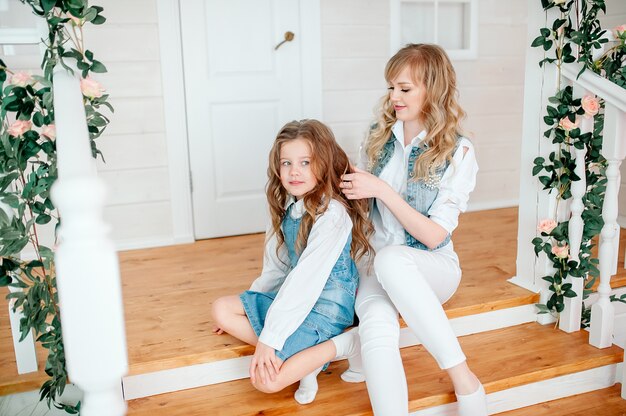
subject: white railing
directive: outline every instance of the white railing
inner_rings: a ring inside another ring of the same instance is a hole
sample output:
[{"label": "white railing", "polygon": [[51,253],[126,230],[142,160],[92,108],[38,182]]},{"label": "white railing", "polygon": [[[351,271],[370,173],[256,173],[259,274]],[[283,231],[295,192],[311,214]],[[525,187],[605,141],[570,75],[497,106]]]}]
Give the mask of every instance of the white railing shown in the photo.
[{"label": "white railing", "polygon": [[[562,75],[573,85],[575,97],[581,97],[588,94],[597,96],[605,101],[602,154],[607,159],[607,184],[602,213],[604,224],[600,235],[599,256],[600,284],[598,288],[598,298],[592,307],[591,315],[590,344],[600,348],[611,346],[613,341],[613,333],[614,311],[609,298],[611,290],[610,280],[617,270],[617,262],[619,238],[619,226],[617,222],[619,182],[620,178],[619,169],[621,162],[626,156],[626,90],[588,70],[578,76],[581,68],[579,64],[564,64],[562,68]],[[572,153],[575,157],[578,174],[583,180],[572,182],[571,216],[569,225],[570,251],[573,260],[578,260],[584,224],[580,215],[582,211],[582,200],[586,187],[584,167],[585,152],[572,148]],[[582,302],[582,279],[568,277],[568,281],[575,284],[576,298],[567,299],[566,309],[561,315],[560,327],[569,332],[580,329],[580,314]],[[581,133],[593,131],[593,119],[583,119],[581,125]]]},{"label": "white railing", "polygon": [[103,222],[104,186],[96,174],[95,160],[91,156],[84,106],[78,78],[57,65],[53,77],[55,118],[57,133],[57,162],[59,177],[52,190],[52,198],[62,216],[59,243],[55,256],[57,279],[64,347],[69,378],[84,392],[81,413],[85,416],[120,416],[126,414],[126,405],[122,395],[121,380],[127,371],[127,360],[120,278],[118,260],[112,241],[108,237],[108,226]]}]

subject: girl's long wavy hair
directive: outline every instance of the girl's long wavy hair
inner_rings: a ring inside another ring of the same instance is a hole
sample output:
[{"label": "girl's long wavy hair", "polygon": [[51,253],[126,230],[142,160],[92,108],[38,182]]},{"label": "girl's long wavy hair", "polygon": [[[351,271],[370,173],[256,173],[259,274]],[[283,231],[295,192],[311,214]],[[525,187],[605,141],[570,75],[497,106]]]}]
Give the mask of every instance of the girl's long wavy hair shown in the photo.
[{"label": "girl's long wavy hair", "polygon": [[317,181],[316,187],[303,196],[305,210],[296,241],[296,252],[302,252],[306,246],[307,240],[313,224],[319,215],[325,213],[332,198],[339,201],[346,209],[353,223],[352,233],[351,256],[356,260],[373,250],[368,240],[374,229],[368,217],[368,204],[366,199],[356,200],[348,200],[340,189],[341,175],[353,172],[348,157],[337,143],[331,130],[320,121],[309,119],[289,122],[279,131],[269,155],[268,180],[266,191],[272,223],[272,232],[276,234],[278,241],[277,252],[284,242],[284,235],[281,228],[282,220],[286,214],[285,205],[289,195],[282,185],[280,175],[280,151],[283,144],[291,140],[302,139],[309,143],[311,151],[311,170]]},{"label": "girl's long wavy hair", "polygon": [[[425,90],[424,102],[421,111],[421,121],[427,133],[424,142],[430,146],[417,160],[414,167],[414,179],[426,177],[447,161],[451,161],[453,152],[456,146],[457,136],[461,134],[460,122],[466,115],[457,100],[456,73],[445,51],[440,46],[429,44],[408,44],[397,52],[388,62],[385,69],[385,80],[390,83],[408,66],[412,75],[412,82],[416,85],[421,85]],[[384,145],[389,139],[392,128],[397,119],[389,93],[382,97],[376,122],[364,143],[370,167],[375,164]]]}]

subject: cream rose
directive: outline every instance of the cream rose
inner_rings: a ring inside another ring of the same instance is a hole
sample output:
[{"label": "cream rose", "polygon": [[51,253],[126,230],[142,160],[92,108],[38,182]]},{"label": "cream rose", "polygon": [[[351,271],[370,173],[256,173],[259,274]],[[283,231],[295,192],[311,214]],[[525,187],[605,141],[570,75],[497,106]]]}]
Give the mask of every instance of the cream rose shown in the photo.
[{"label": "cream rose", "polygon": [[550,234],[550,233],[557,225],[556,221],[555,221],[551,219],[545,219],[541,221],[540,221],[537,227],[538,231],[546,233],[546,234]]},{"label": "cream rose", "polygon": [[84,96],[91,98],[97,98],[102,96],[105,90],[101,84],[89,77],[80,80],[80,87],[82,92]]},{"label": "cream rose", "polygon": [[18,137],[22,136],[24,133],[30,130],[32,126],[32,122],[25,120],[18,120],[13,123],[10,126],[7,131],[11,136]]},{"label": "cream rose", "polygon": [[569,131],[578,127],[580,121],[578,117],[576,117],[576,121],[575,122],[571,122],[571,120],[567,116],[560,120],[559,125],[562,128],[567,131]]},{"label": "cream rose", "polygon": [[595,96],[587,95],[581,99],[582,108],[585,110],[585,118],[590,118],[594,116],[598,113],[600,106],[599,100]]},{"label": "cream rose", "polygon": [[48,137],[50,139],[54,140],[56,137],[56,129],[54,124],[49,124],[51,125],[46,125],[42,127],[41,135]]},{"label": "cream rose", "polygon": [[34,83],[34,81],[32,77],[28,74],[24,72],[18,72],[14,74],[13,75],[10,80],[10,84],[15,85],[21,87],[25,87]]},{"label": "cream rose", "polygon": [[551,251],[556,257],[560,259],[564,259],[568,257],[569,253],[569,247],[566,243],[566,245],[562,246],[557,245],[552,247]]},{"label": "cream rose", "polygon": [[560,5],[565,3],[567,1],[565,0],[555,0],[554,3],[556,5]]}]

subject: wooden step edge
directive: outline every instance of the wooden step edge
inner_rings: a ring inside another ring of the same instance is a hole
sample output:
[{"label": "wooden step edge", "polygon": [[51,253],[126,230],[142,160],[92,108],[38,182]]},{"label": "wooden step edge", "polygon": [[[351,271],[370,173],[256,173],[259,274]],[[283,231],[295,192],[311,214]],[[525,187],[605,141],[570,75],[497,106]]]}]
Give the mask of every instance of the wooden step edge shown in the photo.
[{"label": "wooden step edge", "polygon": [[[583,373],[588,370],[598,370],[622,362],[623,350],[615,346],[600,350],[588,345],[588,334],[584,331],[570,334],[534,323],[478,334],[471,335],[460,340],[468,356],[470,366],[482,380],[489,394],[539,382],[545,382],[557,377]],[[295,387],[291,386],[282,392],[269,396],[256,392],[245,379],[129,401],[129,415],[183,415],[184,407],[191,404],[196,414],[246,415],[263,414],[275,416],[288,414],[321,415],[327,412],[349,416],[371,415],[365,385],[344,383],[337,377],[348,365],[342,361],[332,365],[327,372],[320,377],[320,392],[315,404],[306,408],[295,404],[292,397]],[[455,399],[451,383],[422,347],[413,347],[417,350],[403,349],[402,355],[409,384],[410,408],[411,412],[429,407],[453,403]],[[233,403],[240,411],[229,412],[224,403]],[[567,346],[563,355],[552,346],[553,344]],[[232,401],[234,397],[241,398],[236,406]]]},{"label": "wooden step edge", "polygon": [[[136,363],[130,365],[128,375],[131,376],[188,366],[207,363],[253,355],[255,350],[252,346],[241,344],[224,344],[223,348],[218,349],[201,353],[187,354],[182,354],[176,357],[147,361]],[[529,292],[528,295],[517,297],[513,299],[497,300],[483,304],[454,308],[445,311],[449,319],[457,318],[489,312],[533,304],[539,301],[539,294]],[[403,319],[399,318],[401,328],[406,328],[407,326]]]},{"label": "wooden step edge", "polygon": [[47,379],[49,379],[48,375],[43,371],[34,372],[26,374],[18,375],[16,379],[12,381],[7,380],[0,383],[0,396],[3,396],[31,391],[38,390]]},{"label": "wooden step edge", "polygon": [[[562,376],[608,365],[621,363],[623,360],[623,349],[615,348],[612,353],[598,357],[587,359],[582,358],[579,362],[550,367],[490,382],[485,382],[484,387],[487,394],[501,391],[516,387]],[[440,394],[409,401],[410,410],[414,411],[426,408],[455,402],[457,397],[451,392],[444,394]]]},{"label": "wooden step edge", "polygon": [[622,399],[621,394],[621,383],[614,386],[560,399],[550,401],[505,412],[497,413],[498,416],[581,416],[586,415],[619,416],[626,415],[626,400]]}]

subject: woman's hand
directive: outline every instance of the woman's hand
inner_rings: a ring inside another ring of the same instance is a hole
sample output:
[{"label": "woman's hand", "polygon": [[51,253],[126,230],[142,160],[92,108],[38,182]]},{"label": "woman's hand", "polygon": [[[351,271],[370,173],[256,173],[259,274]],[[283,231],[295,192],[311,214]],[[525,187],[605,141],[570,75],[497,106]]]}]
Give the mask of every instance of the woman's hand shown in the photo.
[{"label": "woman's hand", "polygon": [[282,362],[276,356],[274,348],[260,342],[257,342],[257,346],[250,365],[250,377],[252,384],[256,383],[256,375],[257,367],[262,384],[265,384],[268,378],[272,381],[274,381],[280,369]]},{"label": "woman's hand", "polygon": [[348,199],[361,199],[366,198],[379,197],[383,189],[388,186],[385,182],[369,172],[354,167],[354,173],[345,174],[341,176],[342,181],[339,186]]}]

